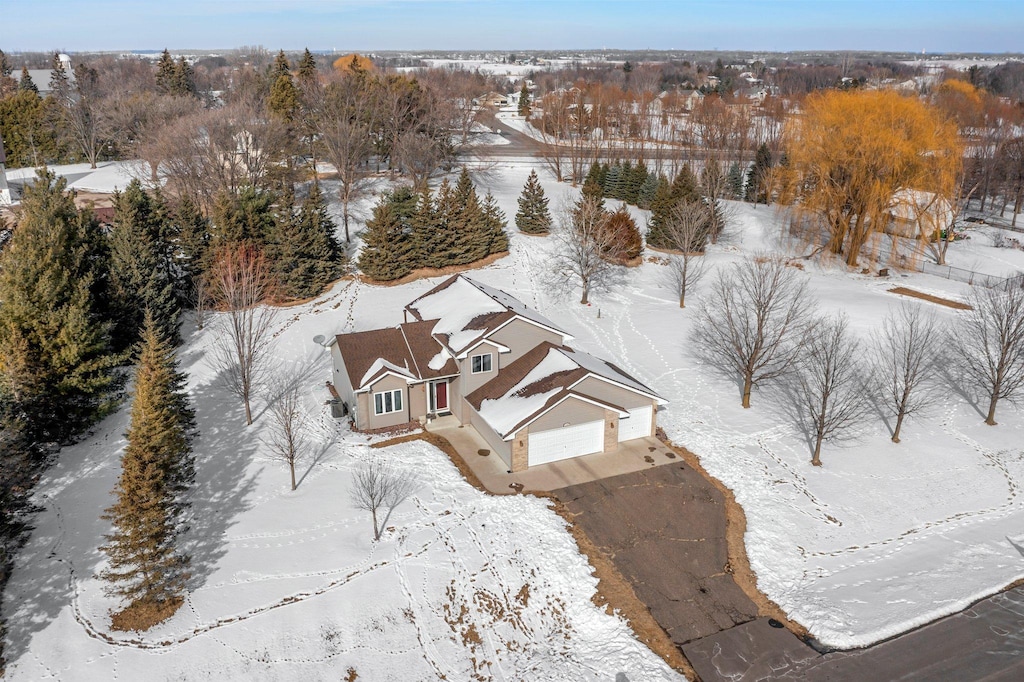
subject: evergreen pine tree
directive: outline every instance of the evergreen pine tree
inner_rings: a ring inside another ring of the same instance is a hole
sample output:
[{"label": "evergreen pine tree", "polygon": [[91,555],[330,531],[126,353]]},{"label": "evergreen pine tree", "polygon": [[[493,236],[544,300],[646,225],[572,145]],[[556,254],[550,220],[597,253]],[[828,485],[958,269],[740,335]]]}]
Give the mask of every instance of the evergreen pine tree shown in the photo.
[{"label": "evergreen pine tree", "polygon": [[664,176],[660,176],[654,196],[651,203],[651,215],[648,226],[647,245],[657,248],[667,248],[669,239],[665,233],[665,228],[677,203],[672,193],[672,186]]},{"label": "evergreen pine tree", "polygon": [[177,90],[176,65],[168,50],[165,48],[157,64],[156,83],[158,92],[162,94],[177,94]]},{"label": "evergreen pine tree", "polygon": [[475,189],[471,187],[464,201],[457,185],[455,192],[458,204],[455,223],[455,232],[458,236],[446,257],[447,265],[461,265],[470,263],[485,257],[489,252],[491,235],[488,234],[482,207]]},{"label": "evergreen pine tree", "polygon": [[291,67],[288,59],[283,50],[279,50],[279,52],[276,56],[271,71],[271,78],[274,80],[283,75],[290,75]]},{"label": "evergreen pine tree", "polygon": [[115,194],[113,223],[108,237],[110,246],[110,266],[109,270],[112,316],[114,322],[113,339],[115,348],[124,349],[135,343],[145,315],[148,310],[162,337],[175,345],[180,342],[180,303],[175,286],[175,275],[165,254],[166,249],[164,241],[170,220],[159,201],[153,201],[137,180],[133,180],[122,193]]},{"label": "evergreen pine tree", "polygon": [[516,225],[521,232],[529,234],[546,234],[551,230],[552,220],[548,207],[549,203],[539,182],[536,172],[532,169],[518,201],[519,209],[515,217]]},{"label": "evergreen pine tree", "polygon": [[286,123],[292,123],[299,109],[300,103],[300,94],[289,72],[279,76],[273,81],[267,106],[270,112]]},{"label": "evergreen pine tree", "polygon": [[19,91],[26,91],[38,94],[38,88],[32,79],[27,68],[28,67],[22,67],[21,76],[18,85]]},{"label": "evergreen pine tree", "polygon": [[410,216],[409,223],[410,237],[413,249],[414,268],[430,267],[430,263],[434,263],[433,250],[437,248],[439,220],[435,210],[433,196],[428,186],[424,186],[419,193],[415,212]]},{"label": "evergreen pine tree", "polygon": [[225,192],[217,197],[214,204],[211,246],[214,251],[224,245],[242,242],[248,242],[258,245],[265,245],[276,228],[276,215],[274,207],[276,199],[272,193],[247,185],[241,189],[237,195]]},{"label": "evergreen pine tree", "polygon": [[415,266],[415,254],[411,238],[400,213],[401,204],[391,201],[391,196],[383,195],[374,207],[371,219],[367,221],[363,239],[363,246],[358,261],[359,268],[371,279],[379,281],[391,281],[402,277],[410,272]]},{"label": "evergreen pine tree", "polygon": [[51,69],[50,90],[59,101],[66,101],[70,96],[71,89],[69,79],[65,68],[58,53],[54,53],[51,63]]},{"label": "evergreen pine tree", "polygon": [[730,167],[726,177],[726,187],[730,199],[741,199],[744,195],[744,179],[743,174],[738,162],[734,162]]},{"label": "evergreen pine tree", "polygon": [[116,500],[103,517],[114,525],[103,548],[108,557],[108,566],[99,576],[108,582],[107,592],[128,602],[124,609],[113,615],[113,628],[119,630],[145,630],[171,616],[183,602],[190,560],[178,547],[179,537],[186,528],[187,504],[183,496],[194,480],[194,464],[190,444],[194,436],[194,416],[184,390],[185,378],[177,369],[171,343],[160,336],[159,328],[152,316],[146,314],[142,331],[127,444],[122,457],[122,470],[114,491]]},{"label": "evergreen pine tree", "polygon": [[687,202],[699,200],[700,195],[697,180],[693,173],[688,165],[683,165],[673,182],[672,187],[672,197],[675,202],[685,201]]},{"label": "evergreen pine tree", "polygon": [[188,198],[183,198],[175,213],[174,220],[177,226],[177,235],[175,255],[175,268],[179,275],[179,299],[190,303],[194,306],[200,302],[196,300],[197,285],[209,267],[211,255],[209,247],[210,241],[210,229],[208,220],[204,217],[196,204]]},{"label": "evergreen pine tree", "polygon": [[638,192],[637,207],[648,210],[650,209],[654,200],[659,184],[659,179],[657,175],[648,173]]},{"label": "evergreen pine tree", "polygon": [[315,82],[317,77],[317,66],[315,58],[306,47],[303,56],[298,63],[297,74],[298,79],[301,84],[309,84]]},{"label": "evergreen pine tree", "polygon": [[326,205],[318,184],[314,183],[309,194],[298,211],[294,205],[294,193],[286,192],[279,202],[276,224],[267,252],[272,262],[274,272],[286,295],[295,298],[307,298],[320,294],[328,284],[339,277],[342,271],[341,250],[334,235],[336,227],[327,212]]},{"label": "evergreen pine tree", "polygon": [[529,118],[531,114],[531,110],[530,93],[526,81],[524,80],[521,87],[520,92],[518,106],[518,114],[525,118]]},{"label": "evergreen pine tree", "polygon": [[451,264],[456,257],[459,247],[459,240],[463,238],[461,232],[463,208],[464,204],[460,201],[456,191],[445,178],[437,190],[435,202],[435,214],[436,226],[433,246],[425,256],[425,264],[429,267],[441,268]]},{"label": "evergreen pine tree", "polygon": [[12,76],[13,70],[9,57],[0,49],[0,78],[9,78]]},{"label": "evergreen pine tree", "polygon": [[619,162],[609,165],[604,184],[604,196],[617,199],[621,198],[623,186],[622,177],[623,168]]},{"label": "evergreen pine tree", "polygon": [[508,251],[509,247],[508,235],[506,231],[507,225],[507,219],[504,213],[500,208],[492,194],[488,191],[482,203],[482,209],[484,230],[488,237],[488,244],[487,255]]},{"label": "evergreen pine tree", "polygon": [[628,203],[636,205],[639,199],[640,190],[648,176],[648,171],[644,162],[641,159],[636,165],[628,168],[623,199]]},{"label": "evergreen pine tree", "polygon": [[748,175],[746,191],[746,200],[753,203],[768,203],[767,190],[767,178],[773,164],[771,152],[767,145],[763,142],[756,151],[754,163],[751,167]]},{"label": "evergreen pine tree", "polygon": [[25,186],[19,223],[0,255],[0,392],[13,397],[18,412],[27,416],[26,434],[33,440],[64,442],[103,414],[118,386],[113,370],[119,359],[110,351],[110,325],[101,320],[93,294],[104,274],[94,241],[103,239],[91,217],[76,210],[72,196],[65,193],[66,179],[56,180],[52,173],[41,171],[36,182]]},{"label": "evergreen pine tree", "polygon": [[174,66],[172,94],[183,96],[193,96],[197,94],[195,82],[195,76],[193,68],[183,55]]}]

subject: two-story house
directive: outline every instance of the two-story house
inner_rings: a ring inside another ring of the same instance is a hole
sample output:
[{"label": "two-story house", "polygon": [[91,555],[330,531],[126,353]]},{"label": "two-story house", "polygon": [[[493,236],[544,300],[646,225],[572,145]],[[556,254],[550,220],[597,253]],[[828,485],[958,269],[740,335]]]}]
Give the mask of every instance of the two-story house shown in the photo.
[{"label": "two-story house", "polygon": [[514,472],[534,465],[593,453],[614,451],[620,442],[654,435],[657,408],[667,402],[645,385],[611,363],[569,347],[570,335],[511,295],[457,274],[408,304],[404,311],[405,322],[396,327],[338,335],[332,344],[335,386],[358,429],[373,430],[448,414],[476,430]]}]

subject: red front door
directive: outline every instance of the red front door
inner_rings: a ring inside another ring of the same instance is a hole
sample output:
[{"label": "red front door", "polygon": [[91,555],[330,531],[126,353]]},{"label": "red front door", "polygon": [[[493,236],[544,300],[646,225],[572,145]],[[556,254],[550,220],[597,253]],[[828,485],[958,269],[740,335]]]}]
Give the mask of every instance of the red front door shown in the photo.
[{"label": "red front door", "polygon": [[447,382],[438,382],[434,384],[434,395],[435,411],[440,412],[448,410],[448,399]]}]

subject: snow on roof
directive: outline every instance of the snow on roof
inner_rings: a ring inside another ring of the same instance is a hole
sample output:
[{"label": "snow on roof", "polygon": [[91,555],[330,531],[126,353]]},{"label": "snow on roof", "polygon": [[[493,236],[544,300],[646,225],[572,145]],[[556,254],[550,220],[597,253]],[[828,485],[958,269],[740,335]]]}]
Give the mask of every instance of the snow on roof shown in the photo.
[{"label": "snow on roof", "polygon": [[475,286],[465,278],[458,277],[448,286],[414,301],[409,307],[417,312],[422,320],[438,320],[433,329],[433,334],[448,336],[448,346],[457,352],[467,347],[486,333],[488,329],[482,325],[478,327],[471,326],[474,320],[484,315],[506,312],[506,307],[498,302]]},{"label": "snow on roof", "polygon": [[609,362],[583,352],[570,348],[561,348],[560,352],[565,353],[571,360],[587,371],[628,387],[653,396],[658,397],[652,390]]},{"label": "snow on roof", "polygon": [[444,337],[442,341],[457,355],[471,346],[515,317],[519,317],[562,334],[566,341],[572,337],[559,329],[552,322],[504,291],[482,284],[462,275],[456,275],[412,302],[405,307],[420,321],[437,320],[433,330],[433,335]]},{"label": "snow on roof", "polygon": [[365,386],[373,378],[378,374],[386,370],[391,371],[410,379],[416,379],[416,376],[406,367],[400,367],[382,358],[377,358],[364,375],[359,386]]},{"label": "snow on roof", "polygon": [[891,212],[894,219],[906,222],[916,222],[920,219],[929,223],[934,227],[945,227],[953,222],[953,212],[950,202],[943,197],[939,197],[934,193],[922,190],[910,189],[905,188],[893,193]]},{"label": "snow on roof", "polygon": [[577,364],[556,348],[550,348],[546,356],[521,380],[511,389],[500,398],[483,400],[478,411],[481,417],[498,433],[504,437],[514,428],[543,408],[551,397],[565,389],[558,384],[546,392],[530,393],[529,387],[557,373],[571,371],[577,369]]},{"label": "snow on roof", "polygon": [[520,316],[555,330],[561,331],[555,324],[514,297],[503,291],[475,281],[468,278],[463,278],[474,286],[510,311]]}]

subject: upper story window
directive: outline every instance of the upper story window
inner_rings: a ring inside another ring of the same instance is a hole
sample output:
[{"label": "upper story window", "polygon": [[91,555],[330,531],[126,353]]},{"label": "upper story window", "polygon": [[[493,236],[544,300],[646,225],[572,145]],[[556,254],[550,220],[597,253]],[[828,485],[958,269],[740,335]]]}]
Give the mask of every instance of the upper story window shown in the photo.
[{"label": "upper story window", "polygon": [[402,411],[402,392],[399,388],[395,390],[387,391],[374,394],[375,415],[380,415]]},{"label": "upper story window", "polygon": [[492,353],[486,353],[488,354],[475,355],[471,357],[471,369],[472,373],[481,373],[490,372],[492,369]]}]

